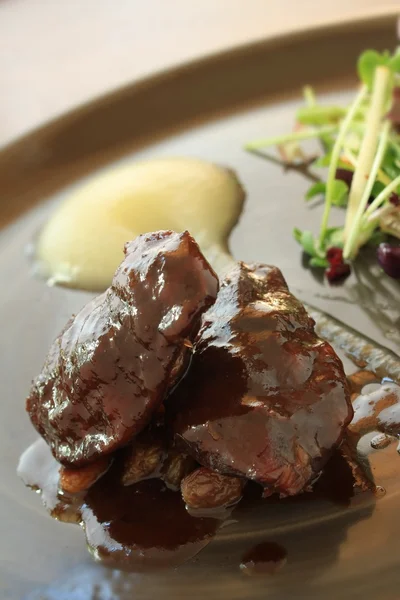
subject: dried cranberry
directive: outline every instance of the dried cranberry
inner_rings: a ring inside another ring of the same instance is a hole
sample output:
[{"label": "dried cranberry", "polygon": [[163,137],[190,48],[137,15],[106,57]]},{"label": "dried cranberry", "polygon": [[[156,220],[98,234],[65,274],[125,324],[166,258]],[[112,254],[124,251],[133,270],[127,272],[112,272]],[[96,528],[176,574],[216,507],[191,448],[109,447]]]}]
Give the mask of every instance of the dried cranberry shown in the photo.
[{"label": "dried cranberry", "polygon": [[400,246],[394,246],[387,243],[381,243],[377,250],[377,258],[380,265],[387,275],[396,279],[400,278]]},{"label": "dried cranberry", "polygon": [[389,201],[392,205],[396,206],[400,206],[400,197],[397,193],[393,192],[392,193],[389,197]]},{"label": "dried cranberry", "polygon": [[350,188],[352,182],[353,176],[353,171],[343,168],[337,168],[336,170],[335,179],[338,180],[342,181],[347,184],[348,187]]},{"label": "dried cranberry", "polygon": [[325,274],[329,282],[330,283],[334,283],[343,280],[349,276],[351,272],[350,265],[346,263],[342,262],[343,263],[332,264],[325,270]]},{"label": "dried cranberry", "polygon": [[344,262],[343,257],[343,250],[338,247],[332,247],[327,250],[326,257],[328,261],[330,266],[325,270],[325,274],[327,278],[330,283],[337,282],[346,278],[351,272],[350,265]]},{"label": "dried cranberry", "polygon": [[343,252],[341,248],[337,247],[332,247],[327,250],[326,256],[329,263],[332,265],[342,264],[343,262]]}]

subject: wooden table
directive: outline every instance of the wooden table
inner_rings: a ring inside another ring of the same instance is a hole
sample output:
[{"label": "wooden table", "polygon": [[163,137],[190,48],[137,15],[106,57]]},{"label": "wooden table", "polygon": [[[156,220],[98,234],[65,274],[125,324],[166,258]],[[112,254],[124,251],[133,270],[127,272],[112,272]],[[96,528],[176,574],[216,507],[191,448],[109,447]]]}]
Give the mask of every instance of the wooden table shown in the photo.
[{"label": "wooden table", "polygon": [[400,7],[400,0],[390,0],[383,4],[374,0],[250,0],[0,0],[0,145],[75,106],[124,83],[172,65],[231,46],[324,23],[349,19],[355,15],[371,15]]}]

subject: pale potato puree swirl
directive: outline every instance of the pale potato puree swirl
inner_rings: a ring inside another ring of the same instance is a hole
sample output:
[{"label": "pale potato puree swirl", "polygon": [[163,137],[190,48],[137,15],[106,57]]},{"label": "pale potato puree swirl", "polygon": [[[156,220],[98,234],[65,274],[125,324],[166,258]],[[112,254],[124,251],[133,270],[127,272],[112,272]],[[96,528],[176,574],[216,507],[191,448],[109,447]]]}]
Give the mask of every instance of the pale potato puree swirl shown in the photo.
[{"label": "pale potato puree swirl", "polygon": [[38,269],[51,283],[92,290],[102,290],[110,285],[113,274],[122,260],[124,244],[141,233],[165,229],[171,229],[178,232],[188,230],[195,238],[205,255],[218,273],[232,260],[228,246],[228,238],[241,213],[244,200],[244,192],[234,173],[228,169],[195,158],[159,158],[118,167],[95,177],[72,193],[58,208],[44,227],[39,236],[36,249]]}]

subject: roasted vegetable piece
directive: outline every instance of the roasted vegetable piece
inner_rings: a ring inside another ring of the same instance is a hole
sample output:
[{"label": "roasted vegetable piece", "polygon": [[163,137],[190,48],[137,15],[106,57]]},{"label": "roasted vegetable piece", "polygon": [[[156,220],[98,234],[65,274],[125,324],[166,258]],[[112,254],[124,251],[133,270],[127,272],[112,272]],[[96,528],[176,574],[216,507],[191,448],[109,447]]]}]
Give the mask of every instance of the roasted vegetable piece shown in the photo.
[{"label": "roasted vegetable piece", "polygon": [[145,427],[168,393],[186,369],[190,351],[190,341],[197,333],[201,315],[214,301],[218,290],[218,279],[188,232],[178,234],[169,230],[140,236],[126,245],[124,260],[116,272],[111,286],[107,291],[90,302],[69,322],[51,347],[41,374],[34,382],[27,403],[27,409],[34,425],[50,446],[56,459],[66,466],[80,467],[126,444]]},{"label": "roasted vegetable piece", "polygon": [[75,468],[61,467],[59,471],[59,486],[63,492],[71,494],[77,494],[90,488],[108,469],[111,463],[111,458],[108,456],[103,456],[97,461],[77,469]]},{"label": "roasted vegetable piece", "polygon": [[245,483],[245,480],[236,477],[220,474],[204,467],[200,467],[185,477],[181,483],[181,488],[182,496],[188,508],[195,509],[211,509],[234,506],[241,498]]}]

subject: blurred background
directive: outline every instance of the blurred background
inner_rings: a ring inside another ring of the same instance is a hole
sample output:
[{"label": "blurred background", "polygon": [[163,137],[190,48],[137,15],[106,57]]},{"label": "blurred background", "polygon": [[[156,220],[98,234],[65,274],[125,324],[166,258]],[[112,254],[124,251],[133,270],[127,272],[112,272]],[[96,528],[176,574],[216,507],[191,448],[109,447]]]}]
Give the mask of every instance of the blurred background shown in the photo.
[{"label": "blurred background", "polygon": [[375,0],[243,0],[0,0],[0,145],[71,108],[111,89],[150,73],[215,51],[269,36],[274,36],[323,23],[343,21],[360,14],[371,15],[387,10],[400,8],[399,0],[382,2]]}]

